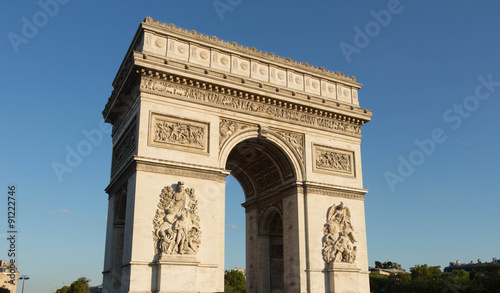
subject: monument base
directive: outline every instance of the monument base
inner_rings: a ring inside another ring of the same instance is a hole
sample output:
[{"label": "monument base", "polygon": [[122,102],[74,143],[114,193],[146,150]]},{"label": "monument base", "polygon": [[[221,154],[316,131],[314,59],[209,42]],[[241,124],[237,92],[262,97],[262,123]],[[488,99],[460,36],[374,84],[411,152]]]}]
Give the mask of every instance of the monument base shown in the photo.
[{"label": "monument base", "polygon": [[333,262],[329,264],[327,269],[329,282],[328,287],[330,293],[360,293],[359,289],[359,276],[361,269],[354,264],[344,263],[333,263]]},{"label": "monument base", "polygon": [[158,270],[158,292],[166,293],[167,292],[198,292],[196,275],[197,276],[197,270],[200,263],[195,256],[189,255],[184,256],[178,255],[173,256],[163,256],[156,262]]}]

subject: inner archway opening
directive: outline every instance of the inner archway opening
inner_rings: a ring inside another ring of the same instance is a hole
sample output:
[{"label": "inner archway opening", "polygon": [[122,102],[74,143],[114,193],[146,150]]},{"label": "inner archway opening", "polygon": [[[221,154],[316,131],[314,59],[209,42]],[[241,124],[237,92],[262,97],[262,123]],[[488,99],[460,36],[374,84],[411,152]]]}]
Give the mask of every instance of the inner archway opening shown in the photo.
[{"label": "inner archway opening", "polygon": [[[283,242],[283,228],[284,224],[282,206],[283,192],[296,182],[297,178],[293,164],[282,149],[274,143],[266,139],[252,138],[238,143],[229,153],[225,168],[231,171],[231,176],[226,177],[226,238],[225,261],[226,269],[232,269],[233,263],[242,263],[241,256],[234,255],[235,251],[241,252],[245,251],[244,266],[246,270],[247,290],[256,290],[264,292],[283,292],[285,276],[285,261],[284,248],[287,244]],[[237,231],[242,223],[240,214],[244,212],[245,232]],[[236,200],[244,200],[242,209],[236,208]],[[239,182],[244,197],[238,196],[239,189],[235,181]],[[232,258],[240,261],[234,262]],[[236,245],[240,249],[234,249]]]}]

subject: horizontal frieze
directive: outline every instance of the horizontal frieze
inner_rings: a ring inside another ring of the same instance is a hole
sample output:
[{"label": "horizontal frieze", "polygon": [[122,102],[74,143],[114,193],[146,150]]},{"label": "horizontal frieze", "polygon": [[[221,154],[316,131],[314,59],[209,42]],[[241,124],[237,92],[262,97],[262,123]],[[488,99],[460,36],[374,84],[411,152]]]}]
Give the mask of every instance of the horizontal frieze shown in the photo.
[{"label": "horizontal frieze", "polygon": [[[240,110],[273,118],[296,122],[310,126],[315,126],[320,128],[332,130],[343,133],[359,136],[361,132],[360,125],[357,124],[330,118],[324,116],[332,116],[337,117],[337,114],[330,113],[311,108],[288,103],[265,97],[257,96],[240,91],[222,87],[210,85],[204,83],[189,81],[193,86],[188,86],[186,79],[174,78],[171,76],[171,81],[162,80],[154,77],[142,76],[140,86],[142,90],[148,90],[156,92],[169,94],[226,108]],[[343,120],[352,118],[343,116]]]}]

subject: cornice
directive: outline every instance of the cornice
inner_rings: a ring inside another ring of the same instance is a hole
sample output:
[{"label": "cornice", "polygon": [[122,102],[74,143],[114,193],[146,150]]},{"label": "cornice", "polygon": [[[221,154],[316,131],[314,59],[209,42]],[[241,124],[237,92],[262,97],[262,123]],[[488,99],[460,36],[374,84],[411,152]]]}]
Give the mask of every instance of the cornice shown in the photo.
[{"label": "cornice", "polygon": [[153,172],[163,174],[167,174],[190,177],[193,178],[199,178],[212,180],[216,180],[219,182],[225,182],[226,175],[229,175],[229,171],[223,169],[215,168],[208,166],[178,162],[167,160],[156,159],[140,156],[134,156],[134,160],[137,166],[137,171],[142,171]]},{"label": "cornice", "polygon": [[352,188],[348,188],[341,186],[307,181],[309,182],[304,182],[304,187],[307,193],[319,194],[324,195],[336,197],[340,197],[353,199],[360,200],[364,200],[364,195],[369,191],[365,189]]}]

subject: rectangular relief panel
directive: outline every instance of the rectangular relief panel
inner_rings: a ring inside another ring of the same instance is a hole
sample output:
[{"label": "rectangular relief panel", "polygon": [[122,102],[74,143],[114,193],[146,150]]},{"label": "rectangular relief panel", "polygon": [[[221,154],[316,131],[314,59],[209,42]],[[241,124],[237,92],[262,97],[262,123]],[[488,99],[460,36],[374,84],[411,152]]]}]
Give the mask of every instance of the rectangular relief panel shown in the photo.
[{"label": "rectangular relief panel", "polygon": [[137,137],[137,126],[136,119],[133,120],[127,127],[123,134],[113,146],[112,161],[112,169],[111,167],[112,174],[115,174],[124,161],[125,161],[134,154],[136,153]]},{"label": "rectangular relief panel", "polygon": [[330,147],[318,145],[313,144],[313,172],[322,172],[335,173],[341,175],[345,175],[351,177],[356,177],[355,168],[354,155],[354,151],[342,150]]},{"label": "rectangular relief panel", "polygon": [[187,119],[180,118],[152,112],[151,111],[148,139],[148,145],[158,147],[163,147],[181,149],[189,151],[201,152],[208,154],[209,150],[209,123]]}]

